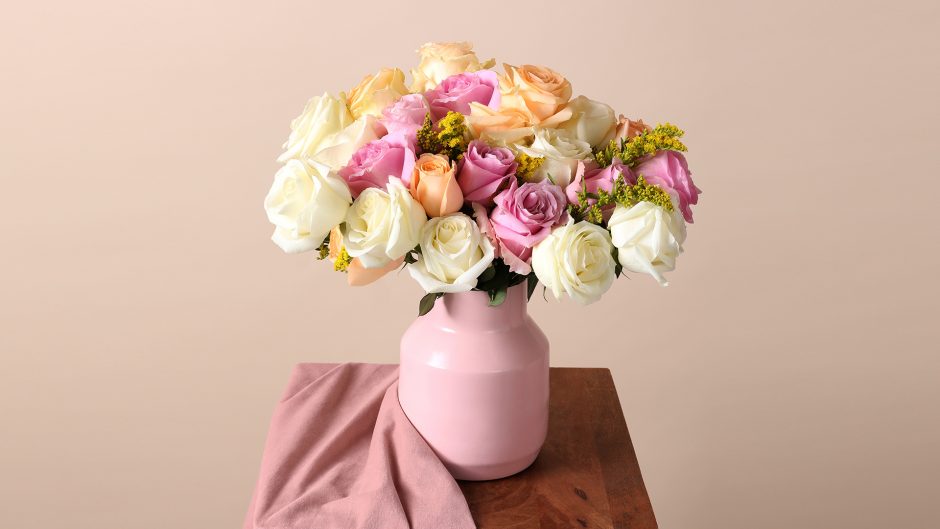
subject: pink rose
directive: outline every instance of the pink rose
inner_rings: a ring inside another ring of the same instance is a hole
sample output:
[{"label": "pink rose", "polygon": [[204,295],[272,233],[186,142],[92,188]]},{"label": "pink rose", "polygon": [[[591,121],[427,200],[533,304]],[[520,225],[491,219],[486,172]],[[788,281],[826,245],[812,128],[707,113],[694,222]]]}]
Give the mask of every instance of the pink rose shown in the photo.
[{"label": "pink rose", "polygon": [[513,177],[508,188],[494,198],[496,205],[490,215],[490,222],[499,241],[500,255],[512,271],[521,274],[531,273],[530,263],[533,246],[550,235],[552,228],[565,222],[567,218],[566,208],[567,204],[565,194],[561,187],[547,181],[529,182],[519,186]]},{"label": "pink rose", "polygon": [[509,179],[514,177],[517,167],[514,155],[509,149],[490,146],[481,140],[475,140],[469,143],[467,150],[461,162],[457,180],[463,192],[465,200],[472,202],[477,202],[487,205],[492,205],[494,196],[505,186]]},{"label": "pink rose", "polygon": [[[615,157],[609,167],[598,167],[593,162],[589,162],[590,165],[580,164],[572,181],[566,188],[566,194],[570,203],[578,205],[578,193],[585,189],[589,193],[596,194],[600,190],[611,192],[615,181],[622,174],[627,184],[634,184],[636,179],[629,167],[623,165],[620,159]],[[592,204],[597,201],[589,197],[588,202]]]},{"label": "pink rose", "polygon": [[416,143],[416,133],[422,126],[426,116],[430,111],[429,105],[423,94],[411,94],[402,97],[396,102],[388,106],[382,111],[383,117],[380,121],[386,128],[389,134],[401,134],[408,140],[413,151]]},{"label": "pink rose", "polygon": [[674,151],[662,151],[643,161],[634,168],[634,173],[644,177],[647,182],[661,187],[670,194],[674,202],[682,212],[685,219],[689,224],[693,222],[691,206],[697,204],[699,195],[701,191],[696,187],[691,178],[686,159],[681,153]]},{"label": "pink rose", "polygon": [[355,152],[347,165],[339,170],[339,174],[348,184],[353,198],[357,197],[365,189],[371,187],[385,189],[390,178],[398,178],[407,188],[409,184],[415,163],[415,154],[402,134],[390,134],[380,139],[369,142]]},{"label": "pink rose", "polygon": [[435,120],[443,118],[449,110],[465,115],[470,115],[470,104],[476,102],[494,109],[499,108],[501,98],[496,74],[488,69],[476,72],[459,74],[448,77],[435,88],[425,93]]}]

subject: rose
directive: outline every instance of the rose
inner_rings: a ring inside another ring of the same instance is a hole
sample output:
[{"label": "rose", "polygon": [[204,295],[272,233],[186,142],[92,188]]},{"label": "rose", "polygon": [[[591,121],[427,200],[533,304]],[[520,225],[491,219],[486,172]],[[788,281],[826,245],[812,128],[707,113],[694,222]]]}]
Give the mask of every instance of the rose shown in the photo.
[{"label": "rose", "polygon": [[682,251],[682,245],[686,236],[686,228],[681,215],[678,211],[668,212],[660,206],[645,201],[640,202],[629,208],[620,205],[616,206],[608,223],[613,244],[618,250],[618,260],[624,268],[633,272],[650,274],[663,286],[669,285],[661,273],[674,270],[676,258]]},{"label": "rose", "polygon": [[642,132],[651,130],[652,129],[641,120],[633,121],[627,118],[623,115],[619,115],[619,119],[615,133],[612,139],[618,141],[632,138],[637,136]]},{"label": "rose", "polygon": [[409,273],[427,293],[463,292],[472,290],[477,284],[477,278],[490,265],[494,258],[494,247],[487,238],[482,235],[476,223],[462,212],[434,218],[427,222],[420,232],[420,254],[415,262],[408,266]]},{"label": "rose", "polygon": [[359,84],[349,92],[347,100],[350,111],[355,118],[365,115],[381,116],[382,110],[402,97],[409,93],[404,83],[404,73],[399,69],[384,68],[375,74],[365,76]]},{"label": "rose", "polygon": [[491,143],[505,145],[521,142],[533,134],[531,118],[529,113],[513,108],[502,108],[495,110],[485,105],[477,103],[470,103],[470,114],[466,119],[473,137],[485,139]]},{"label": "rose", "polygon": [[[373,268],[365,268],[359,258],[352,258],[346,268],[347,283],[351,286],[364,286],[372,283],[379,279],[388,273],[398,268],[402,263],[405,258],[401,257],[388,263],[385,267]],[[344,248],[342,234],[340,229],[337,227],[330,232],[329,249],[329,257],[331,261],[335,262],[340,255],[341,250]]]},{"label": "rose", "polygon": [[563,292],[579,303],[586,305],[599,299],[611,286],[615,277],[615,262],[611,254],[613,249],[609,232],[602,227],[585,221],[575,223],[570,218],[568,224],[555,229],[549,236],[534,247],[532,258],[532,267],[538,279],[552,292],[556,299],[560,299]]},{"label": "rose", "polygon": [[371,187],[365,189],[353,203],[346,215],[343,236],[348,255],[360,259],[364,268],[376,268],[385,266],[392,261],[402,257],[416,246],[421,227],[427,222],[427,217],[420,204],[415,201],[399,181],[392,179],[387,186],[387,191],[379,188]]},{"label": "rose", "polygon": [[328,138],[321,144],[321,149],[311,158],[329,166],[332,170],[337,171],[349,162],[354,152],[367,143],[378,139],[386,135],[386,130],[373,115],[364,115],[339,132]]},{"label": "rose", "polygon": [[535,123],[545,120],[556,114],[569,101],[572,92],[570,83],[560,74],[546,67],[527,65],[517,67],[506,64],[504,66],[506,74],[500,78],[500,85],[502,96],[502,106],[508,108],[515,108],[526,111],[532,115]]},{"label": "rose", "polygon": [[410,94],[403,97],[393,104],[385,108],[382,113],[383,117],[380,121],[385,127],[389,134],[402,134],[409,142],[413,151],[416,144],[416,133],[423,125],[425,118],[430,111],[429,105],[423,94]]},{"label": "rose", "polygon": [[489,218],[494,233],[499,241],[500,255],[512,271],[524,275],[531,272],[530,262],[533,248],[536,244],[550,235],[552,228],[563,222],[567,217],[565,195],[561,188],[546,181],[535,183],[531,182],[518,186],[514,178],[508,188],[495,197],[496,205]]},{"label": "rose", "polygon": [[497,77],[493,71],[485,70],[476,72],[456,74],[445,79],[435,88],[426,92],[425,96],[429,102],[434,119],[438,120],[444,117],[449,110],[465,115],[470,114],[470,103],[480,103],[497,110],[500,105],[500,96]]},{"label": "rose", "polygon": [[492,147],[480,140],[473,140],[469,144],[460,164],[457,179],[465,200],[491,205],[493,198],[504,185],[514,176],[518,165],[512,152],[507,148]]},{"label": "rose", "polygon": [[572,136],[593,146],[605,145],[613,137],[617,126],[614,110],[606,104],[595,101],[583,96],[578,96],[569,102],[566,108],[571,111],[571,117],[556,127],[569,132]]},{"label": "rose", "polygon": [[424,207],[429,217],[437,217],[458,211],[463,205],[463,195],[455,177],[456,168],[446,156],[426,153],[420,156],[416,162],[410,184],[412,196]]},{"label": "rose", "polygon": [[655,155],[640,162],[634,169],[634,173],[644,177],[647,182],[658,186],[667,191],[673,199],[673,203],[680,209],[686,221],[692,224],[693,220],[691,205],[697,204],[701,190],[697,188],[691,178],[686,159],[681,153],[674,151],[661,151]]},{"label": "rose", "polygon": [[363,190],[369,187],[376,187],[384,189],[390,178],[400,179],[407,186],[410,181],[415,162],[415,155],[407,141],[401,134],[389,134],[381,139],[369,142],[355,152],[347,165],[339,170],[339,174],[348,184],[353,197],[358,197]]},{"label": "rose", "polygon": [[[576,171],[574,179],[565,189],[568,200],[573,204],[579,204],[578,192],[585,191],[596,195],[600,189],[611,193],[615,180],[622,175],[627,184],[633,184],[637,181],[631,170],[621,162],[620,158],[614,157],[610,166],[600,167],[593,162],[586,162]],[[595,198],[588,198],[587,202],[591,204],[597,203]]]},{"label": "rose", "polygon": [[550,177],[551,182],[564,188],[571,182],[577,170],[579,161],[589,158],[592,154],[591,146],[587,143],[570,136],[566,132],[550,129],[540,129],[536,131],[534,142],[528,147],[519,147],[520,151],[530,156],[537,157],[545,157],[544,161],[532,176],[532,180],[537,181]]},{"label": "rose", "polygon": [[286,150],[279,156],[278,161],[283,163],[290,159],[312,159],[321,148],[323,143],[329,138],[342,130],[353,122],[354,118],[347,108],[344,95],[338,98],[325,94],[311,98],[307,103],[301,115],[291,121],[291,132],[288,139],[282,147]]},{"label": "rose", "polygon": [[275,175],[274,182],[264,201],[264,205],[269,221],[276,226],[271,240],[287,253],[296,253],[312,250],[320,246],[332,228],[341,222],[350,206],[351,196],[344,181],[329,173],[329,168],[316,162],[304,163],[298,160],[289,160]]},{"label": "rose", "polygon": [[422,92],[434,88],[445,79],[453,75],[466,72],[473,72],[490,68],[495,62],[491,59],[482,64],[472,50],[472,44],[468,42],[450,42],[446,43],[426,43],[418,50],[419,58],[419,64],[417,68],[412,70],[413,81],[412,92]]}]

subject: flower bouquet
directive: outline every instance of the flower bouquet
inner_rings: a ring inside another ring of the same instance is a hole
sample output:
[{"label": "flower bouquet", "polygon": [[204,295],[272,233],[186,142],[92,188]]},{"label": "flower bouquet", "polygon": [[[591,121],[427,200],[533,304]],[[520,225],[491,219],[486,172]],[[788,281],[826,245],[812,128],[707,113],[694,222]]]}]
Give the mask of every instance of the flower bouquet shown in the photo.
[{"label": "flower bouquet", "polygon": [[584,305],[597,300],[623,271],[649,274],[665,286],[664,272],[674,270],[700,191],[692,180],[683,152],[682,131],[669,123],[653,127],[617,115],[610,106],[583,96],[572,97],[572,86],[566,78],[547,67],[504,65],[503,73],[492,70],[495,61],[480,62],[468,42],[422,45],[409,87],[402,69],[384,69],[363,79],[349,94],[315,96],[295,120],[279,161],[283,163],[264,202],[268,217],[275,226],[273,241],[287,253],[313,251],[346,275],[350,285],[365,285],[404,265],[426,293],[419,305],[419,314],[426,314],[444,293],[486,291],[491,306],[503,304],[510,286],[526,283],[529,297],[540,281],[557,299],[566,294]]}]

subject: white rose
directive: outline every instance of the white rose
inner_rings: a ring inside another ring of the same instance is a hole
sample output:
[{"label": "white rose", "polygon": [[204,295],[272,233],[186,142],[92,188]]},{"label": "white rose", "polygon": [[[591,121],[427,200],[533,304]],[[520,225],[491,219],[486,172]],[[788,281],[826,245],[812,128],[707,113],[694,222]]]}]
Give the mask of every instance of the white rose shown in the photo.
[{"label": "white rose", "polygon": [[578,162],[586,159],[592,155],[591,145],[572,136],[564,131],[543,128],[536,131],[533,143],[527,147],[519,146],[518,150],[530,156],[537,157],[544,157],[544,162],[533,175],[532,180],[539,181],[549,178],[551,182],[564,188],[571,182],[578,168]]},{"label": "white rose", "polygon": [[385,130],[374,115],[363,115],[341,131],[328,138],[320,145],[320,149],[312,158],[336,171],[348,164],[353,154],[365,144],[380,138],[385,134]]},{"label": "white rose", "polygon": [[303,113],[292,121],[291,126],[292,131],[284,146],[285,150],[277,160],[283,162],[293,159],[318,162],[326,165],[335,171],[346,165],[356,150],[366,143],[380,138],[386,132],[375,116],[366,115],[354,120],[346,105],[344,93],[338,98],[325,94],[312,98],[307,104]]},{"label": "white rose", "polygon": [[322,143],[351,124],[355,120],[345,104],[345,95],[341,94],[340,99],[326,93],[322,95],[311,98],[307,103],[302,114],[291,121],[291,134],[283,146],[285,150],[277,160],[283,163],[290,159],[311,159],[321,148]]},{"label": "white rose", "polygon": [[289,160],[275,175],[274,182],[263,203],[269,220],[276,227],[271,239],[287,253],[296,253],[312,250],[320,246],[333,227],[342,222],[345,217],[351,201],[350,192],[346,183],[340,178],[330,173],[327,167],[315,162],[307,164],[297,160]]},{"label": "white rose", "polygon": [[571,112],[571,118],[557,126],[559,129],[567,131],[572,136],[593,146],[598,146],[609,142],[616,132],[618,122],[613,108],[603,103],[592,100],[584,96],[578,96],[569,102],[567,107]]},{"label": "white rose", "polygon": [[609,232],[602,227],[585,221],[575,223],[570,219],[567,225],[557,228],[549,236],[534,247],[532,257],[532,267],[538,279],[552,292],[556,299],[560,299],[562,292],[566,293],[574,300],[585,305],[598,300],[610,287],[614,281],[616,264],[612,256],[613,248]]},{"label": "white rose", "polygon": [[490,240],[482,235],[476,222],[466,215],[460,212],[433,218],[423,227],[420,237],[421,254],[416,261],[408,266],[409,273],[427,293],[447,293],[471,291],[477,284],[477,278],[493,262],[495,250]]},{"label": "white rose", "polygon": [[478,71],[492,67],[495,62],[492,58],[484,63],[480,63],[469,42],[450,42],[448,43],[425,43],[418,51],[420,61],[418,67],[412,70],[413,83],[411,92],[423,92],[434,88],[448,77],[461,73]]},{"label": "white rose", "polygon": [[664,208],[649,202],[640,202],[629,208],[617,205],[608,222],[614,246],[618,248],[618,259],[624,268],[633,272],[650,274],[663,286],[669,285],[661,273],[674,270],[676,259],[683,249],[682,245],[686,237],[685,223],[679,211],[668,212]]},{"label": "white rose", "polygon": [[421,229],[427,221],[426,213],[418,202],[414,200],[407,189],[398,180],[391,180],[387,187],[387,191],[377,188],[367,188],[357,198],[348,211],[345,220],[343,236],[347,252],[353,258],[358,257],[365,269],[381,267],[403,256],[417,245]]}]

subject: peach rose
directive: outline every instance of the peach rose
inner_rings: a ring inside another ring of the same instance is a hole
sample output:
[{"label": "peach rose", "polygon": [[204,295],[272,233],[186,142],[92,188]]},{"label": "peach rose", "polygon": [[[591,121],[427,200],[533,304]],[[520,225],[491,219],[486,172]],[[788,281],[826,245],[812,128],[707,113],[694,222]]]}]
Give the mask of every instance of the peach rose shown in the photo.
[{"label": "peach rose", "polygon": [[635,121],[630,120],[621,114],[614,134],[612,138],[618,141],[622,139],[630,139],[637,136],[642,132],[651,130],[650,126],[644,123],[642,119]]},{"label": "peach rose", "polygon": [[395,102],[403,96],[409,93],[404,83],[404,73],[399,69],[384,68],[375,74],[365,76],[359,84],[349,92],[347,99],[348,106],[355,119],[363,115],[370,115],[382,117],[382,110]]},{"label": "peach rose", "polygon": [[502,108],[498,111],[479,103],[470,103],[471,114],[466,117],[471,133],[475,138],[487,140],[489,143],[506,145],[520,142],[534,134],[531,121],[531,116],[528,112],[513,108]]},{"label": "peach rose", "polygon": [[429,217],[437,217],[453,213],[461,209],[463,202],[463,195],[455,176],[456,167],[446,156],[426,153],[420,156],[416,162],[411,182],[411,194],[424,208]]},{"label": "peach rose", "polygon": [[571,97],[572,93],[571,86],[567,79],[558,73],[546,67],[527,65],[517,67],[505,64],[506,75],[500,77],[500,87],[502,95],[502,108],[515,108],[529,113],[534,117],[533,121],[538,123],[551,117],[564,107]]}]

